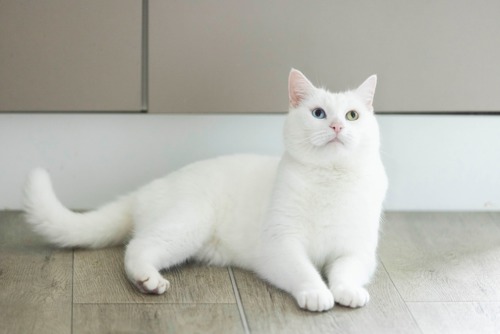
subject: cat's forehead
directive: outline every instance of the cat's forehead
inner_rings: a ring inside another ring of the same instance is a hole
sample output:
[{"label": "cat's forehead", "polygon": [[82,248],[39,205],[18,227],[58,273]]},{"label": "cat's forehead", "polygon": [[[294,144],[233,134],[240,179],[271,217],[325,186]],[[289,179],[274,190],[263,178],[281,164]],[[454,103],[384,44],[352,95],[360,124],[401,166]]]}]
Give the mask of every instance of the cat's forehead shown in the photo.
[{"label": "cat's forehead", "polygon": [[341,111],[352,108],[352,107],[359,102],[351,92],[346,92],[334,93],[324,90],[318,95],[318,99],[317,101],[320,105],[322,107],[331,111]]}]

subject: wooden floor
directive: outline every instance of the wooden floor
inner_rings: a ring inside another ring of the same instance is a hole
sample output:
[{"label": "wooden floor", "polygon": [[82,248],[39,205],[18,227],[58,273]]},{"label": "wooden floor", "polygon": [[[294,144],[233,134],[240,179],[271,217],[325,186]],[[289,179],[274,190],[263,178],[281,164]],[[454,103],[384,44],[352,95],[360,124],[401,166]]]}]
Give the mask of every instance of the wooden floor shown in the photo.
[{"label": "wooden floor", "polygon": [[123,248],[114,248],[94,251],[53,249],[29,230],[19,212],[0,211],[0,333],[287,333],[500,333],[500,213],[388,213],[384,224],[379,251],[380,264],[375,279],[368,288],[372,298],[368,306],[353,310],[336,305],[332,311],[319,314],[301,311],[290,296],[262,282],[251,273],[234,268],[217,268],[189,264],[165,273],[171,283],[171,288],[164,296],[145,296],[135,291],[126,280],[123,271]]}]

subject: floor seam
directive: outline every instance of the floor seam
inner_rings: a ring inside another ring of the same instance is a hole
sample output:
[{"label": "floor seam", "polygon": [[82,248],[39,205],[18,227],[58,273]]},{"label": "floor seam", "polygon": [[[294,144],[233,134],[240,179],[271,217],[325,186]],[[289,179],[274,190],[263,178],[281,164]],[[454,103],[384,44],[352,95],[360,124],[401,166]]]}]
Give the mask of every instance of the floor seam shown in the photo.
[{"label": "floor seam", "polygon": [[75,267],[74,269],[75,264],[75,260],[74,262],[75,256],[74,249],[72,249],[72,277],[71,296],[71,333],[73,334],[74,330],[74,286],[74,275]]},{"label": "floor seam", "polygon": [[388,277],[393,286],[404,305],[414,322],[417,327],[421,333],[425,333],[424,332],[421,328],[412,311],[411,311],[407,302],[402,296],[398,288],[394,282],[382,259],[380,258],[379,258],[382,266],[387,274]]},{"label": "floor seam", "polygon": [[234,275],[234,273],[232,267],[228,267],[228,270],[233,290],[235,296],[236,302],[240,316],[240,317],[245,334],[249,334],[250,332],[248,324],[241,299],[241,298]]},{"label": "floor seam", "polygon": [[433,303],[437,304],[441,303],[446,304],[461,304],[461,303],[465,304],[482,303],[490,303],[499,304],[500,302],[500,301],[486,301],[476,300],[456,301],[428,301],[422,300],[424,301],[405,301],[405,303],[410,304],[433,304]]},{"label": "floor seam", "polygon": [[237,303],[233,303],[229,302],[225,303],[215,302],[197,302],[172,302],[168,303],[156,302],[78,302],[73,304],[80,305],[159,305],[157,306],[166,305],[164,306],[176,305],[180,306],[184,305],[188,306],[197,305],[237,305]]}]

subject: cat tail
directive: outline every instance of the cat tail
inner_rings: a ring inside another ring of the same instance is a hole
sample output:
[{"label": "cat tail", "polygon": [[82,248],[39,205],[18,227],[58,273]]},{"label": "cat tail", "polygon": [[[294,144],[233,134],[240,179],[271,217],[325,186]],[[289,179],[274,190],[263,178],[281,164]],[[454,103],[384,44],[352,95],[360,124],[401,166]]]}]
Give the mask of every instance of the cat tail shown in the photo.
[{"label": "cat tail", "polygon": [[76,247],[99,248],[123,243],[129,236],[132,230],[132,207],[133,195],[126,196],[103,206],[97,210],[83,213],[74,212],[64,207],[55,195],[48,172],[40,168],[36,168],[28,176],[24,191],[23,205],[27,222],[32,225],[35,231],[52,243],[61,247]]}]

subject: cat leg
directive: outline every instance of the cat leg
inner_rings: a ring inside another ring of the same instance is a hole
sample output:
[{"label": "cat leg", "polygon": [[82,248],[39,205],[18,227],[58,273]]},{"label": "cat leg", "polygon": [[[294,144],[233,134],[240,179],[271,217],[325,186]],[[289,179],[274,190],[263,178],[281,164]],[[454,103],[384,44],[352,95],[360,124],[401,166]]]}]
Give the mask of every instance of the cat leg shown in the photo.
[{"label": "cat leg", "polygon": [[125,254],[125,270],[130,281],[143,293],[162,294],[170,287],[169,281],[164,278],[159,272],[166,256],[165,245],[160,241],[148,238],[134,238],[128,243]]},{"label": "cat leg", "polygon": [[340,257],[331,262],[326,268],[326,272],[328,276],[329,285],[336,302],[344,306],[347,306],[352,308],[361,307],[365,305],[369,302],[370,296],[364,285],[368,283],[376,267],[376,260],[371,257],[365,257],[358,255],[349,255]]},{"label": "cat leg", "polygon": [[130,281],[143,293],[162,294],[170,287],[170,283],[161,275],[159,271],[184,262],[190,258],[202,247],[203,243],[208,237],[208,233],[207,224],[203,224],[200,220],[195,217],[190,217],[193,219],[175,220],[165,219],[163,224],[158,224],[159,228],[146,234],[142,233],[131,240],[127,246],[125,254],[125,270]]},{"label": "cat leg", "polygon": [[274,244],[272,248],[267,247],[259,263],[258,273],[265,279],[279,288],[292,294],[301,308],[311,311],[325,311],[331,309],[334,305],[334,300],[331,292],[326,285],[318,271],[311,262],[302,246],[298,243],[288,244]]}]

